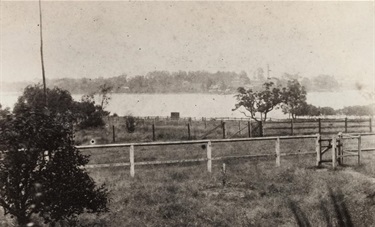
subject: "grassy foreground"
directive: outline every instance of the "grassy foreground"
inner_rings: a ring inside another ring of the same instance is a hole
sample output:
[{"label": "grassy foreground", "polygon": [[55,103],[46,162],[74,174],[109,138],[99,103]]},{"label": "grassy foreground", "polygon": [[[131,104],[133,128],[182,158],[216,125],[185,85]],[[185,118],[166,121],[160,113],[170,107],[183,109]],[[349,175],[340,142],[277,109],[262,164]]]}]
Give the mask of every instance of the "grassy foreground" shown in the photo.
[{"label": "grassy foreground", "polygon": [[[130,178],[128,167],[89,169],[90,174],[99,184],[105,183],[110,190],[111,201],[110,212],[98,215],[88,214],[80,216],[80,225],[85,226],[226,226],[310,226],[341,226],[346,214],[353,226],[375,226],[375,181],[374,154],[364,152],[363,165],[355,166],[356,158],[346,159],[347,166],[332,170],[328,168],[315,168],[315,155],[288,157],[282,157],[281,167],[275,167],[275,159],[233,159],[213,162],[212,174],[207,172],[206,163],[151,166],[136,166],[135,178]],[[194,146],[178,146],[135,148],[135,161],[154,160],[166,160],[204,157],[205,151],[200,145]],[[237,154],[274,153],[274,142],[254,141],[246,143],[214,144],[212,149],[213,157]],[[128,162],[128,149],[114,149],[112,150],[90,150],[91,163]],[[314,151],[314,142],[311,138],[303,140],[290,140],[281,142],[281,152]],[[363,139],[363,147],[374,147],[373,136]],[[226,163],[226,174],[222,173],[222,162]],[[0,226],[12,226],[3,221]],[[360,173],[362,178],[350,173]],[[340,220],[338,214],[343,215]]]},{"label": "grassy foreground", "polygon": [[[333,171],[329,168],[314,168],[315,156],[282,157],[282,167],[275,167],[274,159],[259,160],[238,159],[214,161],[212,174],[207,172],[205,162],[198,164],[164,165],[160,166],[136,166],[136,175],[134,179],[130,178],[128,167],[122,167],[107,169],[90,169],[90,175],[100,183],[106,183],[111,191],[111,212],[97,216],[85,215],[81,217],[81,223],[87,226],[133,226],[309,226],[342,226],[342,220],[350,221],[353,226],[375,226],[375,183],[371,180],[375,175],[373,163],[375,155],[365,152],[362,166],[356,166],[356,158],[345,159],[346,166]],[[135,152],[136,161],[193,158],[199,158],[205,154],[201,147],[172,146],[172,147],[141,149]],[[274,142],[259,142],[212,145],[213,156],[220,156],[238,154],[247,154],[272,153],[274,149]],[[281,141],[281,152],[312,151],[314,141],[310,139],[304,140]],[[127,151],[114,151],[106,151],[111,160],[118,160],[122,157],[127,162]],[[363,147],[370,147],[374,145],[373,137],[363,138]],[[92,151],[92,162],[98,163],[104,162],[104,158]],[[362,178],[352,174],[348,170],[361,173]],[[222,172],[222,162],[226,163],[226,174]],[[350,220],[345,219],[345,210]],[[344,215],[339,218],[340,211]]]},{"label": "grassy foreground", "polygon": [[[312,226],[339,226],[335,211],[334,204],[330,196],[328,186],[332,189],[335,195],[340,196],[340,203],[344,200],[354,226],[375,226],[374,215],[375,210],[374,185],[363,179],[356,179],[343,171],[324,171],[311,168],[305,168],[302,160],[289,160],[285,165],[276,169],[273,162],[255,162],[233,161],[227,162],[227,173],[225,177],[220,172],[219,164],[214,166],[215,171],[211,174],[206,173],[204,165],[197,166],[161,167],[143,169],[134,179],[130,179],[122,169],[112,170],[99,170],[91,171],[92,176],[99,182],[106,182],[111,191],[112,199],[110,213],[97,216],[82,216],[81,223],[92,227],[97,222],[105,226],[297,226],[297,219],[293,212],[305,214]],[[222,184],[225,178],[226,184]]]}]

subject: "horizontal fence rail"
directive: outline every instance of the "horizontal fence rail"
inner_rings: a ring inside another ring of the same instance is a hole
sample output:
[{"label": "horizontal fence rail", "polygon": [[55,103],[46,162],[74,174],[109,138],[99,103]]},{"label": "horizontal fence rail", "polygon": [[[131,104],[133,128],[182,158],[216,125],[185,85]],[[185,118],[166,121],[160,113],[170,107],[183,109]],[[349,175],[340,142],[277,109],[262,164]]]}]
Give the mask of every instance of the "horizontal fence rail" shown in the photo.
[{"label": "horizontal fence rail", "polygon": [[[375,148],[362,148],[360,142],[362,136],[373,136],[375,133],[357,133],[353,134],[343,133],[339,133],[339,138],[344,139],[356,139],[359,141],[358,145],[358,149],[349,149],[344,151],[348,154],[342,154],[337,157],[336,152],[332,153],[332,159],[326,160],[322,160],[322,156],[325,151],[321,151],[321,142],[326,141],[332,143],[332,147],[327,147],[327,151],[329,148],[336,149],[336,137],[334,136],[330,139],[323,139],[320,134],[292,136],[265,137],[247,138],[223,139],[180,141],[158,142],[129,143],[97,145],[77,146],[75,147],[80,150],[91,149],[118,148],[129,147],[129,162],[123,163],[117,163],[95,164],[86,165],[86,168],[120,167],[126,166],[130,166],[130,176],[134,178],[135,172],[135,166],[146,165],[159,165],[183,163],[202,162],[207,162],[207,168],[208,172],[212,172],[212,161],[217,160],[241,158],[259,158],[264,157],[269,158],[271,157],[276,158],[276,166],[281,166],[281,157],[286,156],[309,155],[317,155],[317,165],[324,162],[330,162],[339,158],[354,156],[360,156],[361,151],[375,151]],[[134,159],[135,151],[135,147],[156,146],[191,145],[193,144],[206,144],[207,158],[202,158],[178,160],[148,161],[135,162]],[[212,157],[212,143],[219,143],[242,142],[248,142],[251,141],[275,141],[275,154],[261,154],[239,155],[230,155],[218,157]],[[294,139],[315,139],[315,152],[304,152],[282,153],[280,149],[280,140],[291,140]],[[332,166],[336,167],[336,161],[334,161]],[[357,152],[357,154],[353,154],[350,152]]]},{"label": "horizontal fence rail", "polygon": [[[288,156],[303,155],[316,154],[316,152],[311,152],[285,153],[281,153],[280,148],[280,140],[299,139],[315,139],[316,142],[320,139],[320,135],[303,135],[301,136],[291,136],[269,137],[246,138],[224,139],[203,140],[183,141],[159,142],[137,143],[109,144],[103,145],[99,145],[77,146],[76,148],[81,150],[90,149],[119,148],[125,147],[129,147],[129,163],[120,163],[102,164],[98,164],[86,165],[86,168],[118,167],[125,166],[130,166],[130,176],[134,178],[135,172],[135,166],[140,165],[148,165],[171,164],[177,163],[200,162],[207,162],[207,168],[208,172],[212,172],[212,161],[215,160],[229,159],[240,158],[251,158],[272,157],[276,157],[276,166],[281,166],[281,156]],[[135,162],[134,159],[135,147],[154,146],[184,145],[189,145],[190,144],[206,144],[207,158],[191,159],[179,160],[157,161]],[[250,141],[275,141],[275,154],[266,154],[244,155],[236,155],[217,157],[212,157],[212,144],[215,143],[244,142],[247,142]]]},{"label": "horizontal fence rail", "polygon": [[135,126],[135,130],[133,134],[127,131],[127,117],[111,117],[106,118],[107,130],[103,139],[115,143],[120,141],[124,142],[129,141],[141,141],[181,140],[224,138],[235,138],[271,136],[298,135],[309,135],[317,133],[324,135],[331,135],[336,134],[341,131],[345,133],[360,133],[367,132],[372,133],[375,126],[375,122],[372,118],[352,119],[348,118],[336,119],[314,118],[308,119],[274,119],[261,122],[248,118],[187,118],[155,117],[134,117]]},{"label": "horizontal fence rail", "polygon": [[198,144],[206,143],[210,141],[213,143],[235,142],[256,141],[263,141],[281,139],[283,140],[288,139],[293,139],[312,138],[316,138],[316,135],[301,135],[299,136],[285,136],[275,137],[277,136],[269,137],[265,137],[243,138],[223,139],[201,140],[181,141],[159,142],[155,142],[133,143],[112,144],[94,145],[76,146],[76,148],[81,149],[105,148],[116,148],[121,147],[140,146],[151,146],[172,145]]}]

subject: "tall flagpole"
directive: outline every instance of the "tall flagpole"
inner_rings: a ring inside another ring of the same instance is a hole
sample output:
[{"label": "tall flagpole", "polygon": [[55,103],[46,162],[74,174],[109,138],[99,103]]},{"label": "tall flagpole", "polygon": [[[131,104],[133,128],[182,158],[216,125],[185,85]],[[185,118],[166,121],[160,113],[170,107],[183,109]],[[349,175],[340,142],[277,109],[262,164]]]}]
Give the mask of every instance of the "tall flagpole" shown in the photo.
[{"label": "tall flagpole", "polygon": [[41,60],[42,74],[43,80],[44,98],[45,104],[47,107],[47,101],[46,86],[45,73],[44,62],[43,49],[43,45],[42,28],[42,15],[41,0],[39,0],[39,5],[40,23],[40,46]]}]

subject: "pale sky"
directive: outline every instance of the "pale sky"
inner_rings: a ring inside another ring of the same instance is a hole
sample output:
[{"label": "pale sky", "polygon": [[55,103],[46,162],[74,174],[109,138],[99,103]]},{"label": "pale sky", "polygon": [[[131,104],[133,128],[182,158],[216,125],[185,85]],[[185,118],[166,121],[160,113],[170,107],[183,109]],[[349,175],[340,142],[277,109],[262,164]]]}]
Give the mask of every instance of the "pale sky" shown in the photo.
[{"label": "pale sky", "polygon": [[[339,79],[350,79],[367,84],[374,84],[375,72],[375,12],[374,1],[362,2],[319,2],[315,1],[293,2],[116,2],[67,1],[53,2],[42,1],[46,78],[75,77],[110,77],[126,74],[130,75],[143,74],[153,70],[182,71],[206,70],[211,72],[222,71],[246,71],[250,77],[258,67],[266,68],[268,63],[272,71],[271,76],[279,76],[286,72],[308,77],[324,74],[333,75]],[[23,2],[1,1],[1,41],[0,45],[1,59],[0,80],[5,81],[14,81],[41,79],[38,1]]]}]

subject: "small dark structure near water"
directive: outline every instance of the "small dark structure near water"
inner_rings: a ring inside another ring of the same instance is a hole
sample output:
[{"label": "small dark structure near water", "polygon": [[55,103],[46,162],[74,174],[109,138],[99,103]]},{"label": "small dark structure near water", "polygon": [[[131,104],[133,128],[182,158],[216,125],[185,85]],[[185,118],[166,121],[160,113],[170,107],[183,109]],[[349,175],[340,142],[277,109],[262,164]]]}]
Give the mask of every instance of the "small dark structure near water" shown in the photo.
[{"label": "small dark structure near water", "polygon": [[179,119],[180,117],[180,113],[178,112],[171,112],[171,119]]}]

